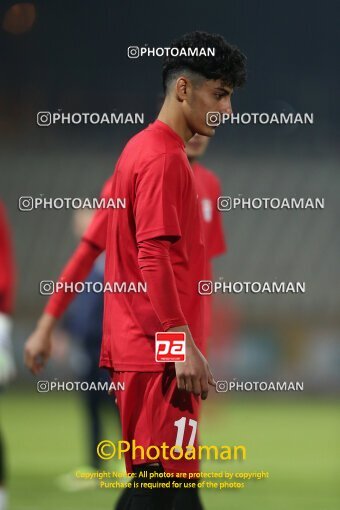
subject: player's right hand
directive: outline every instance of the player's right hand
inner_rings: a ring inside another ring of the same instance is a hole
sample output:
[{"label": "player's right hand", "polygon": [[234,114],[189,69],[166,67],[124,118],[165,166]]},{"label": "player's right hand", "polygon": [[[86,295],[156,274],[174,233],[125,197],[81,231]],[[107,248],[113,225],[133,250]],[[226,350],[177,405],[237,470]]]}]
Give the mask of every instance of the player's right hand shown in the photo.
[{"label": "player's right hand", "polygon": [[30,369],[32,373],[36,375],[43,369],[47,362],[50,356],[51,352],[52,343],[51,336],[51,331],[46,331],[38,328],[30,335],[25,344],[24,353],[24,357],[25,365]]},{"label": "player's right hand", "polygon": [[186,327],[172,328],[168,331],[184,331],[186,334],[186,361],[175,363],[177,382],[178,389],[189,391],[201,397],[203,401],[208,397],[209,385],[216,386],[216,382],[211,372],[207,361],[195,344],[192,338],[189,328],[185,326]]}]

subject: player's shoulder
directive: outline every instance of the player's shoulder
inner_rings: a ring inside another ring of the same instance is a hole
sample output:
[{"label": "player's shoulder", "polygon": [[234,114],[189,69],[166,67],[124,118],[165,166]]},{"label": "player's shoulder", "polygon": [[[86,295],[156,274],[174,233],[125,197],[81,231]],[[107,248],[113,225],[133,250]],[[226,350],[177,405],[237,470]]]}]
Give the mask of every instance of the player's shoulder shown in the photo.
[{"label": "player's shoulder", "polygon": [[129,154],[150,159],[157,158],[157,156],[165,155],[170,157],[179,158],[185,157],[185,153],[181,148],[179,144],[174,143],[173,141],[166,132],[155,128],[154,124],[151,124],[131,138],[126,145],[124,150]]},{"label": "player's shoulder", "polygon": [[131,172],[137,175],[146,175],[151,178],[156,179],[165,174],[171,174],[175,180],[185,167],[190,167],[184,150],[180,145],[173,142],[170,136],[158,129],[154,129],[152,124],[132,137],[126,145],[119,161],[118,167],[124,171]]}]

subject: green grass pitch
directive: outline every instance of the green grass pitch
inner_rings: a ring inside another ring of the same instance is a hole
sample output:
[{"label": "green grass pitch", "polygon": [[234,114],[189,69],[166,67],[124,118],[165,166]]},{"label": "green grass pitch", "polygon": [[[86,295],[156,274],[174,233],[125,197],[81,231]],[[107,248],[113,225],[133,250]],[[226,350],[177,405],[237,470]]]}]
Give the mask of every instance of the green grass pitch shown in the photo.
[{"label": "green grass pitch", "polygon": [[[245,444],[248,458],[244,461],[212,461],[203,463],[202,470],[221,471],[269,471],[270,479],[247,482],[245,489],[226,489],[222,491],[211,489],[200,491],[206,510],[335,510],[340,508],[339,474],[340,470],[340,416],[339,405],[336,400],[301,396],[288,399],[286,395],[242,397],[234,394],[230,400],[220,393],[205,403],[202,412],[201,444]],[[92,489],[71,493],[60,490],[55,482],[58,476],[86,463],[85,433],[86,421],[79,394],[25,392],[12,388],[0,397],[1,426],[6,442],[11,510],[112,510],[119,493],[116,489]],[[105,439],[118,440],[119,430],[114,415],[107,409],[104,414],[105,426]],[[111,460],[103,467],[109,470],[117,468]]]}]

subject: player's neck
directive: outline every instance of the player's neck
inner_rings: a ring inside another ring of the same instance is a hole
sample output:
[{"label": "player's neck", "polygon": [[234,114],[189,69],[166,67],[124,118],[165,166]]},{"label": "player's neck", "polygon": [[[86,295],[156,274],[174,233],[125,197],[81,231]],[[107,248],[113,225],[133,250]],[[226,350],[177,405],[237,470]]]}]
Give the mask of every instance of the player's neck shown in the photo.
[{"label": "player's neck", "polygon": [[180,136],[185,143],[194,135],[189,128],[183,116],[181,111],[173,101],[169,99],[165,99],[164,103],[162,107],[157,119],[168,125],[174,132]]},{"label": "player's neck", "polygon": [[198,158],[189,158],[188,156],[188,160],[191,167],[193,168],[194,165],[197,159]]}]

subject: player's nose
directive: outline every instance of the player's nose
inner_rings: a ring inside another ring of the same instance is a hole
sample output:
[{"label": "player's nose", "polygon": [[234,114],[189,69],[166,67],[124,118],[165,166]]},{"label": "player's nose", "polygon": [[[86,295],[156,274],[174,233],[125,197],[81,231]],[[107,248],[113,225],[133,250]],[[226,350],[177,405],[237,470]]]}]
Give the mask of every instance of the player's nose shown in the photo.
[{"label": "player's nose", "polygon": [[230,102],[230,97],[227,97],[224,102],[222,106],[221,113],[224,113],[230,115],[233,113],[232,109],[231,100]]}]

